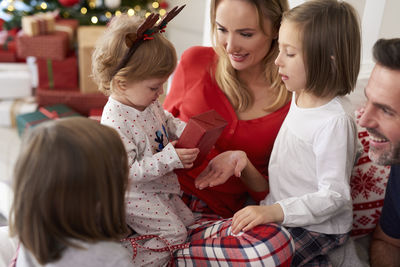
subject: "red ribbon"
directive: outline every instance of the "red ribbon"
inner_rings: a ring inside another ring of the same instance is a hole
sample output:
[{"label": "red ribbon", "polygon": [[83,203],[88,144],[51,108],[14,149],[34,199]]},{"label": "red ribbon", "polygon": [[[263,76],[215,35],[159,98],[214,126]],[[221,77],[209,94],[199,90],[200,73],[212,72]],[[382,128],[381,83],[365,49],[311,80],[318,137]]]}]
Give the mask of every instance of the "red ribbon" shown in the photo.
[{"label": "red ribbon", "polygon": [[[175,245],[171,245],[166,239],[157,235],[144,235],[132,238],[127,238],[120,240],[122,241],[126,241],[130,242],[130,243],[133,248],[133,258],[131,259],[135,259],[137,252],[138,247],[146,249],[157,252],[164,252],[168,251],[170,253],[170,257],[169,266],[173,266],[173,253],[175,250],[187,248],[189,247],[189,243],[179,244]],[[154,238],[161,240],[164,244],[165,242],[166,246],[162,248],[157,249],[144,246],[140,245],[135,241],[141,240],[150,239]]]},{"label": "red ribbon", "polygon": [[59,119],[59,116],[56,111],[50,111],[44,108],[45,107],[40,107],[39,110],[41,113],[50,119]]}]

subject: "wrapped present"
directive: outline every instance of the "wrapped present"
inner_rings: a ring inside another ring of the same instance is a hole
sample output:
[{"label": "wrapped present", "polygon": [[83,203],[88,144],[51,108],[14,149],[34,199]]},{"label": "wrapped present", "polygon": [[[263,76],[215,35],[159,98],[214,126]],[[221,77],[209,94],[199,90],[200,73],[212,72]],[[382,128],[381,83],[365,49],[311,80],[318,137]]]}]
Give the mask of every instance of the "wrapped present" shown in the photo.
[{"label": "wrapped present", "polygon": [[17,115],[16,119],[18,128],[18,132],[20,136],[29,128],[34,127],[43,122],[50,120],[66,117],[77,116],[81,116],[80,114],[65,105],[60,104],[58,105],[48,106],[44,107],[40,107],[39,110],[31,113]]},{"label": "wrapped present", "polygon": [[90,76],[91,76],[92,64],[92,54],[95,44],[100,36],[104,33],[105,27],[103,26],[82,26],[78,28],[78,41],[79,69],[80,89],[82,93],[91,93],[98,92],[98,88]]},{"label": "wrapped present", "polygon": [[69,50],[69,46],[68,33],[61,31],[56,31],[52,34],[33,36],[29,36],[23,33],[17,35],[17,55],[20,57],[24,57],[31,56],[44,59],[62,60],[66,57]]},{"label": "wrapped present", "polygon": [[55,30],[58,31],[62,31],[67,33],[69,38],[70,44],[70,48],[73,49],[76,41],[77,31],[77,29],[79,25],[79,21],[75,19],[57,19],[55,23]]},{"label": "wrapped present", "polygon": [[51,89],[49,90],[59,89],[79,91],[78,82],[78,68],[77,59],[76,55],[72,54],[66,58],[62,60],[42,59],[37,59],[38,73],[38,86],[43,89]]},{"label": "wrapped present", "polygon": [[101,121],[101,117],[103,112],[103,108],[93,108],[95,109],[90,109],[88,117],[91,119],[95,120],[99,122]]},{"label": "wrapped present", "polygon": [[5,127],[15,127],[16,125],[16,116],[20,114],[29,113],[34,112],[37,108],[38,106],[34,98],[35,97],[28,97],[26,98],[10,100],[1,100],[0,103],[0,126]]},{"label": "wrapped present", "polygon": [[28,67],[26,63],[0,63],[0,82],[1,86],[0,93],[0,99],[11,99],[27,97],[32,95],[31,78],[31,74]]},{"label": "wrapped present", "polygon": [[23,32],[27,35],[30,36],[42,35],[47,34],[53,33],[55,30],[55,19],[54,14],[50,13],[36,13],[36,14],[29,16],[23,16],[21,20],[21,24]]},{"label": "wrapped present", "polygon": [[197,147],[200,151],[194,163],[194,167],[200,165],[210,151],[221,134],[223,130],[227,124],[226,120],[221,117],[215,110],[210,110],[210,111],[191,117],[188,122],[177,143],[175,147],[178,148],[193,148]]},{"label": "wrapped present", "polygon": [[83,94],[77,91],[59,90],[47,90],[39,88],[36,91],[36,99],[39,105],[40,106],[44,106],[58,104],[63,104],[67,105],[83,115],[88,116],[91,109],[103,108],[107,101],[107,97],[100,93]]}]

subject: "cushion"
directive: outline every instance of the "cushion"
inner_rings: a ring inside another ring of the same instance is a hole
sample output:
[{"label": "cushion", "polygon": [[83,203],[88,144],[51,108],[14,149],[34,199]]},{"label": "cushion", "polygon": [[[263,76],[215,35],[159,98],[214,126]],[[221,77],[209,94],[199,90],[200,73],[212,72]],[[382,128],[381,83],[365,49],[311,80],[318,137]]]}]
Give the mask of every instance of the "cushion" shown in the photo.
[{"label": "cushion", "polygon": [[353,201],[353,229],[351,235],[354,237],[361,237],[373,231],[379,220],[381,214],[381,210],[383,205],[386,187],[390,171],[390,166],[383,166],[373,163],[368,156],[369,144],[368,133],[365,128],[361,127],[358,123],[360,117],[363,112],[363,109],[359,109],[355,111],[358,134],[358,138],[363,147],[362,152],[358,160],[353,169],[351,179],[351,194]]}]

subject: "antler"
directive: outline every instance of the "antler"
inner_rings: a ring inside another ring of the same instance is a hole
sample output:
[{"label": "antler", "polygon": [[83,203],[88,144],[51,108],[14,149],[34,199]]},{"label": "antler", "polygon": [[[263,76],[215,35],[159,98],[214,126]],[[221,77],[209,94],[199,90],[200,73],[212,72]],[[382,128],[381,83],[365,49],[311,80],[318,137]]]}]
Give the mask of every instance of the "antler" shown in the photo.
[{"label": "antler", "polygon": [[155,25],[159,18],[159,15],[157,14],[151,13],[146,19],[146,20],[141,23],[138,28],[136,33],[130,33],[126,35],[125,42],[127,46],[127,47],[131,47],[136,41],[142,39],[145,32],[150,29]]},{"label": "antler", "polygon": [[167,13],[167,14],[157,26],[158,27],[163,27],[177,15],[181,12],[181,10],[187,5],[184,5],[180,7],[176,6],[171,10]]}]

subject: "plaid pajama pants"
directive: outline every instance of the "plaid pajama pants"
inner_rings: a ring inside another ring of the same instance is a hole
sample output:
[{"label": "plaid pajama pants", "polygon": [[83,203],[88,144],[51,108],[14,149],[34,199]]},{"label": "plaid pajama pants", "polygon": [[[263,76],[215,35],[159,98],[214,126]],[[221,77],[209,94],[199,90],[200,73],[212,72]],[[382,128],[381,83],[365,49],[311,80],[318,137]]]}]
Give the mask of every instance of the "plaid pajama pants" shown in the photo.
[{"label": "plaid pajama pants", "polygon": [[342,245],[346,242],[349,237],[349,234],[345,234],[331,235],[309,231],[303,228],[297,227],[292,228],[287,228],[294,240],[295,246],[295,252],[292,263],[292,266],[323,267],[333,267],[329,260],[326,254],[331,250],[337,247]]},{"label": "plaid pajama pants", "polygon": [[[222,219],[215,215],[207,215],[203,213],[195,213],[197,218],[196,223],[188,228],[188,237],[189,247],[178,250],[174,253],[174,265],[177,266],[268,266],[290,266],[294,250],[294,245],[293,240],[288,231],[281,226],[276,224],[260,225],[247,232],[236,235],[231,235],[231,225],[232,219]],[[187,203],[190,208],[195,211],[205,211],[204,202],[196,199],[191,203]]]}]

